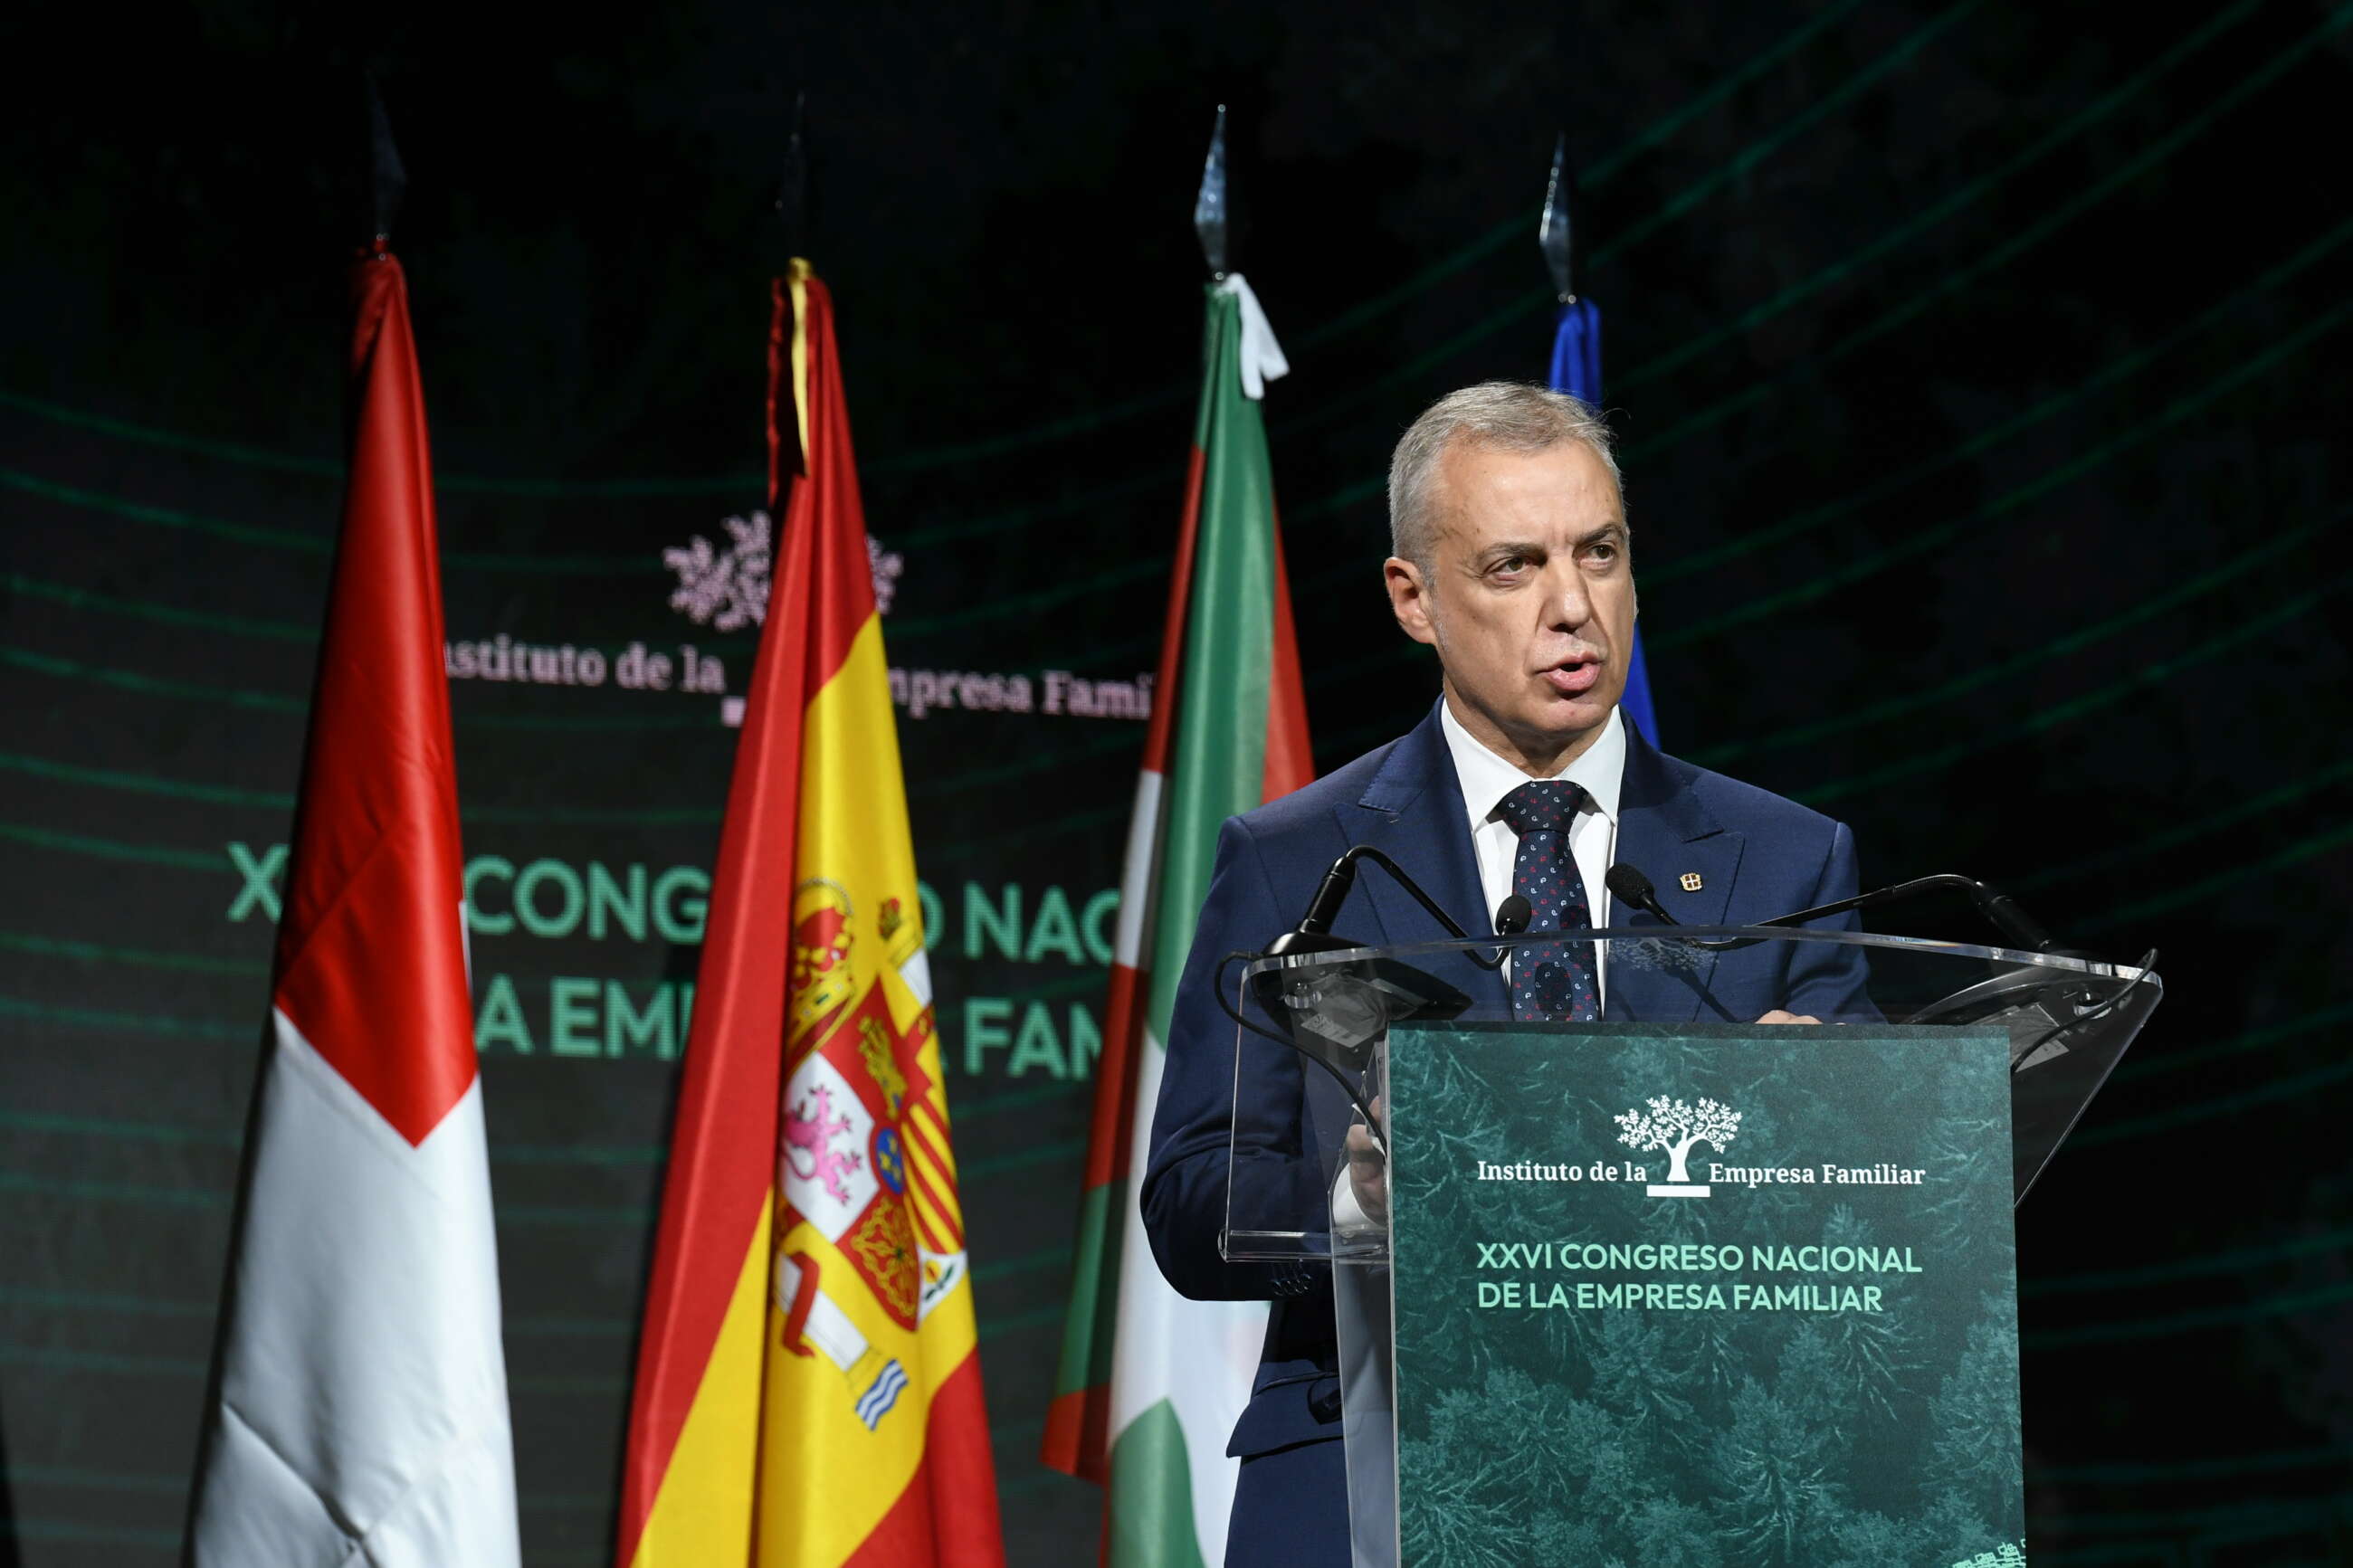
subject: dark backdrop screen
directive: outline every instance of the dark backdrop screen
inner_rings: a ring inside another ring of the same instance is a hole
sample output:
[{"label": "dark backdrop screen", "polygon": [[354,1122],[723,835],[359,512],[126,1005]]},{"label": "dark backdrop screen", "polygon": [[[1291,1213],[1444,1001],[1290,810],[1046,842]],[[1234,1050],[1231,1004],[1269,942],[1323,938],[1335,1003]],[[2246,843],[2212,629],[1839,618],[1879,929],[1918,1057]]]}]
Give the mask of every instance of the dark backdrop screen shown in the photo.
[{"label": "dark backdrop screen", "polygon": [[[206,5],[145,26],[10,21],[6,52],[26,70],[0,162],[0,1560],[161,1563],[173,1555],[199,1415],[340,478],[354,66],[376,60],[413,182],[396,242],[406,260],[436,442],[473,942],[528,1560],[599,1562],[607,1550],[642,1281],[733,731],[755,632],[665,555],[758,526],[766,213],[785,100],[805,84],[818,152],[807,240],[837,301],[887,621],[976,1271],[984,1364],[1014,1559],[1078,1562],[1092,1551],[1096,1493],[1034,1459],[1051,1381],[1124,828],[1198,377],[1199,258],[1186,228],[1214,102],[1232,105],[1237,255],[1294,366],[1267,400],[1318,763],[1326,770],[1402,731],[1435,690],[1435,668],[1388,625],[1378,568],[1386,454],[1439,393],[1544,369],[1550,297],[1533,219],[1556,128],[1583,172],[1584,286],[1607,312],[1609,399],[1624,447],[1644,624],[1667,747],[1847,818],[1873,880],[1961,869],[2007,886],[2068,939],[2125,957],[2157,945],[2168,999],[2128,1065],[2021,1215],[2028,1448],[2038,1547],[2073,1562],[2347,1560],[2353,1445],[2353,1167],[2340,1132],[2348,1067],[2343,392],[2353,237],[2333,154],[2349,70],[2343,12],[2272,0],[2130,9],[1849,1],[1567,12],[1320,4],[1215,17],[1184,5],[783,12],[720,1],[658,7],[596,35],[509,35],[473,18],[324,31],[306,7]],[[1968,935],[1966,910],[1922,914],[1918,929]]]}]

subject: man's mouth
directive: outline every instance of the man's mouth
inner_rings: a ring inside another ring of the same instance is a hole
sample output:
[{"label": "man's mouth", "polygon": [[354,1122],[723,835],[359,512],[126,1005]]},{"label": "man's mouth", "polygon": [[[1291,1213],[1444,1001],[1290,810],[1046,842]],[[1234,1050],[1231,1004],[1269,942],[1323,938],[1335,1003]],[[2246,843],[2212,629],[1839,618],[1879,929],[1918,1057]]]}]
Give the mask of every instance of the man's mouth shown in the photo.
[{"label": "man's mouth", "polygon": [[1581,657],[1565,660],[1540,672],[1540,677],[1556,693],[1566,696],[1580,695],[1591,689],[1599,679],[1603,662],[1596,657]]}]

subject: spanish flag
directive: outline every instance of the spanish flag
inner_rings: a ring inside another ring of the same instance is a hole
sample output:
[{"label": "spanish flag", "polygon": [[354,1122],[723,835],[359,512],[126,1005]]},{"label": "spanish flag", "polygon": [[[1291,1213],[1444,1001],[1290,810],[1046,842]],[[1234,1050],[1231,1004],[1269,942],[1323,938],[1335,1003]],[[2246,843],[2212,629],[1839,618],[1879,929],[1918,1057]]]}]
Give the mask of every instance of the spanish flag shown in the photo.
[{"label": "spanish flag", "polygon": [[828,294],[804,261],[774,284],[769,405],[771,495],[795,468],[721,841],[639,1354],[617,1551],[618,1568],[812,1568],[1001,1564],[1002,1550],[976,1352],[975,1316],[899,752]]}]

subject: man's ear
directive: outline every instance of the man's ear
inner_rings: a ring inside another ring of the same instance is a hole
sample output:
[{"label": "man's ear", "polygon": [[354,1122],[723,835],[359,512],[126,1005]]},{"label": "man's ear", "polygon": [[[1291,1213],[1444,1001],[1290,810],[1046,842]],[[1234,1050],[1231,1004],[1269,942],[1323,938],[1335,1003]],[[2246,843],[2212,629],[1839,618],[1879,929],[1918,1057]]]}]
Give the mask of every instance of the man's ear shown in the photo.
[{"label": "man's ear", "polygon": [[1429,586],[1420,566],[1402,557],[1390,557],[1384,564],[1385,584],[1397,622],[1408,636],[1419,642],[1434,645],[1437,637],[1430,616]]}]

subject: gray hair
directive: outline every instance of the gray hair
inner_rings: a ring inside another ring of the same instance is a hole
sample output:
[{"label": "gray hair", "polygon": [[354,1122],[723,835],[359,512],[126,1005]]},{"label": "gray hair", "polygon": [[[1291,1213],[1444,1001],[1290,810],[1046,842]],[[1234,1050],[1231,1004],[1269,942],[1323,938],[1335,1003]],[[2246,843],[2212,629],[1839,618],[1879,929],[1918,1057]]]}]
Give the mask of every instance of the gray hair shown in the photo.
[{"label": "gray hair", "polygon": [[1538,453],[1567,441],[1581,442],[1597,456],[1623,492],[1609,431],[1599,411],[1577,397],[1527,384],[1492,380],[1446,395],[1424,412],[1402,436],[1393,454],[1388,486],[1392,553],[1428,569],[1432,538],[1430,490],[1442,456],[1457,440],[1467,440],[1520,454]]}]

